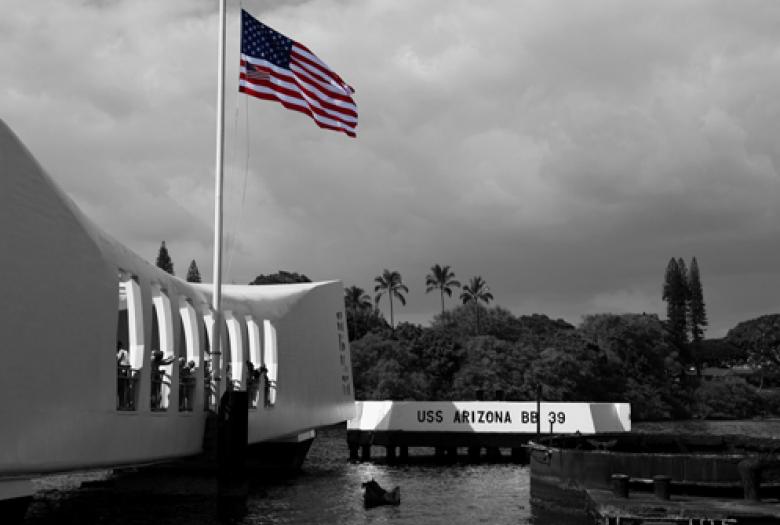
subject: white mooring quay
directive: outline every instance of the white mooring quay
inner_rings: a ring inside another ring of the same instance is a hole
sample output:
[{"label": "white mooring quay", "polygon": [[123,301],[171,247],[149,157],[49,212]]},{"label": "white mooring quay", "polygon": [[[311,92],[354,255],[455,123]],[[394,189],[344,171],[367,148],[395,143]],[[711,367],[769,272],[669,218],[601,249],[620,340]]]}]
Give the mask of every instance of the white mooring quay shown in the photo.
[{"label": "white mooring quay", "polygon": [[538,434],[574,434],[593,435],[603,433],[629,432],[631,428],[630,403],[599,403],[533,402],[481,401],[425,402],[403,401],[356,401],[355,417],[347,423],[347,439],[352,460],[370,460],[371,446],[385,446],[387,460],[396,459],[396,448],[400,448],[401,459],[408,457],[408,447],[435,447],[437,456],[457,456],[457,447],[468,447],[470,457],[475,460],[480,456],[482,447],[486,448],[489,456],[496,457],[501,447],[512,449],[512,459],[522,462],[528,460],[523,445]]}]

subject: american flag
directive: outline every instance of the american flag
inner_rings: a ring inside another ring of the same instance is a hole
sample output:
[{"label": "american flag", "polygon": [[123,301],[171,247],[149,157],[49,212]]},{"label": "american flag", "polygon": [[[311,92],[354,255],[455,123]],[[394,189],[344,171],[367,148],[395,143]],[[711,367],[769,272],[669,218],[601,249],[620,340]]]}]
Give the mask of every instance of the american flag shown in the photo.
[{"label": "american flag", "polygon": [[323,62],[307,48],[266,26],[242,9],[242,34],[239,91],[259,98],[278,101],[287,108],[307,114],[322,128],[341,131],[352,137],[356,137],[357,117],[357,107],[351,95],[355,91]]}]

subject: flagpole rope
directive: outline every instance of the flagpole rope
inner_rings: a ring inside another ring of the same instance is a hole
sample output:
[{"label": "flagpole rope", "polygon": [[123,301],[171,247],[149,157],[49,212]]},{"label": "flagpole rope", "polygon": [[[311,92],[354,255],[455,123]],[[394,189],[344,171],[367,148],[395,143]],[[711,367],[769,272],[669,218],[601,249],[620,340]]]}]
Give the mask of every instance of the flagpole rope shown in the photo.
[{"label": "flagpole rope", "polygon": [[[248,102],[244,96],[244,118],[245,122],[244,145],[245,156],[244,161],[244,174],[242,186],[241,197],[238,213],[235,224],[231,230],[230,241],[228,248],[228,254],[227,268],[229,273],[232,267],[233,255],[235,254],[234,243],[237,233],[237,228],[239,224],[243,224],[243,220],[245,209],[246,197],[249,177],[250,153],[250,127],[248,111]],[[238,137],[238,127],[240,100],[236,98],[235,136]],[[234,158],[237,159],[238,155],[238,147],[234,147]]]},{"label": "flagpole rope", "polygon": [[[231,231],[227,248],[227,273],[229,274],[232,268],[233,257],[235,253],[235,240],[237,236],[237,231],[238,225],[242,224],[244,215],[248,180],[250,156],[250,133],[248,109],[248,103],[245,96],[244,99],[245,133],[244,148],[245,152],[244,167],[244,178],[242,186],[241,200],[238,213]],[[234,131],[235,143],[232,149],[234,164],[235,165],[239,155],[238,140],[239,134],[238,129],[239,125],[240,105],[239,97],[236,97],[234,125]],[[239,1],[239,12],[243,11],[243,1]]]},{"label": "flagpole rope", "polygon": [[246,140],[245,145],[245,168],[243,189],[242,193],[241,212],[243,216],[246,195],[250,161],[250,128],[248,114],[248,104],[247,97],[244,97],[245,107],[245,136]]},{"label": "flagpole rope", "polygon": [[[225,255],[227,260],[225,265],[226,269],[226,276],[231,273],[234,250],[234,243],[238,221],[236,221],[234,217],[227,236],[227,240],[225,248]],[[237,143],[239,123],[239,109],[240,101],[236,97],[233,122],[233,134],[234,140],[230,146],[231,166],[235,166],[237,163],[238,152]]]}]

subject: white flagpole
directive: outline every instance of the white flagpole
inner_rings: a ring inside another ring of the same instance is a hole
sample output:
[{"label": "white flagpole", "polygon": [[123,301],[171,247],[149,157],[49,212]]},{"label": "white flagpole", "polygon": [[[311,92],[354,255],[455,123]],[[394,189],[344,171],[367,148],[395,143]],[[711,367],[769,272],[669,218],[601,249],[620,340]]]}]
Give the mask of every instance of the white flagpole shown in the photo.
[{"label": "white flagpole", "polygon": [[213,275],[213,296],[212,305],[214,312],[214,323],[212,347],[212,372],[214,379],[218,407],[224,388],[224,384],[222,380],[223,368],[221,346],[221,329],[222,323],[221,300],[221,288],[222,274],[221,270],[222,256],[222,231],[223,213],[222,206],[224,131],[224,94],[225,72],[225,52],[226,0],[219,0],[219,40],[218,63],[216,163],[215,174],[215,213]]}]

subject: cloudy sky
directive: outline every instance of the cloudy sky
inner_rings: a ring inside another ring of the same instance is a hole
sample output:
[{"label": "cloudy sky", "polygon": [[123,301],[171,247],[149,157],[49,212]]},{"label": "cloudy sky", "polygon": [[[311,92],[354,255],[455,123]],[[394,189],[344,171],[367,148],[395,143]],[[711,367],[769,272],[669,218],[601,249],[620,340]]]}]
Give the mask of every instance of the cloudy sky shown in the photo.
[{"label": "cloudy sky", "polygon": [[[432,264],[449,264],[462,281],[481,274],[499,303],[517,314],[543,313],[577,323],[583,314],[603,312],[665,312],[660,289],[669,257],[698,258],[710,321],[709,336],[719,336],[739,321],[780,308],[780,1],[635,1],[316,0],[289,2],[245,0],[241,5],[265,23],[308,46],[355,88],[360,117],[357,139],[317,128],[308,118],[273,103],[237,95],[240,2],[229,0],[226,85],[225,282],[247,283],[257,275],[283,269],[370,289],[383,267],[400,271],[411,292],[396,318],[427,324],[439,308],[439,296],[424,293],[424,279]],[[211,275],[212,261],[217,35],[217,0],[0,0],[0,117],[8,123],[89,217],[140,255],[153,261],[161,240],[166,240],[179,276],[194,258],[205,277]]]}]

